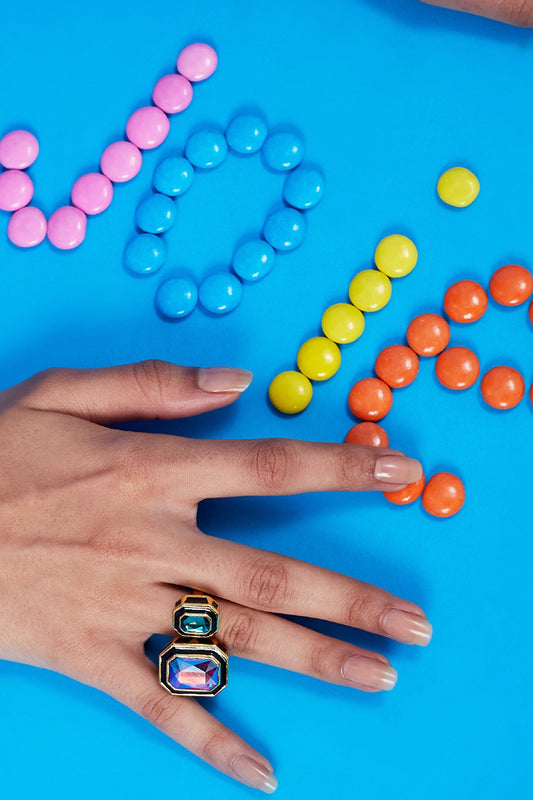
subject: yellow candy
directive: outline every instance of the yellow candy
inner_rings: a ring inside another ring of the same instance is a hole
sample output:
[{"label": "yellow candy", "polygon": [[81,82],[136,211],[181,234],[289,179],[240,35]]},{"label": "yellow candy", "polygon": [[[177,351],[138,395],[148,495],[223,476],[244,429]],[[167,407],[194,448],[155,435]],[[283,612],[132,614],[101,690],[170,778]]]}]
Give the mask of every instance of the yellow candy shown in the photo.
[{"label": "yellow candy", "polygon": [[359,272],[352,280],[349,287],[349,297],[354,306],[363,311],[375,311],[384,307],[390,299],[392,286],[389,278],[384,274],[377,270],[370,269]]},{"label": "yellow candy", "polygon": [[464,207],[468,206],[475,200],[478,195],[480,188],[479,179],[469,170],[462,167],[454,167],[443,173],[440,177],[437,186],[437,191],[442,201],[450,205],[457,207]]},{"label": "yellow candy", "polygon": [[355,341],[363,332],[365,325],[364,315],[359,309],[348,303],[338,303],[327,308],[322,317],[322,328],[324,333],[331,341],[343,344]]},{"label": "yellow candy", "polygon": [[313,380],[320,381],[328,379],[334,375],[340,366],[341,360],[340,350],[336,344],[325,337],[313,337],[305,342],[300,348],[297,355],[297,365],[301,372],[309,378]]},{"label": "yellow candy", "polygon": [[388,236],[381,240],[377,246],[374,257],[377,268],[386,275],[392,278],[402,277],[410,273],[414,268],[417,262],[418,254],[416,246],[410,239],[403,235],[397,234],[393,234]]},{"label": "yellow candy", "polygon": [[312,386],[307,377],[296,371],[287,371],[279,374],[272,380],[269,389],[269,398],[272,404],[277,410],[286,414],[295,414],[301,412],[307,407],[311,400],[313,392]]}]

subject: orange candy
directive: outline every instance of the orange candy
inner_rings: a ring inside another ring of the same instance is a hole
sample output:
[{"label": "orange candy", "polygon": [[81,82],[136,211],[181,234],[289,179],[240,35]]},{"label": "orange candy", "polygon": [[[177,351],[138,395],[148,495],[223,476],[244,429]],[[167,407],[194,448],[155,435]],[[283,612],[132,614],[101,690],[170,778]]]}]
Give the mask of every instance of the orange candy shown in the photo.
[{"label": "orange candy", "polygon": [[407,329],[407,340],[410,347],[417,355],[426,357],[438,355],[447,347],[450,339],[450,329],[448,324],[444,318],[439,315],[432,313],[427,313],[418,316],[412,320]]},{"label": "orange candy", "polygon": [[451,347],[444,351],[438,358],[436,364],[436,374],[439,381],[446,387],[450,389],[457,390],[465,389],[471,387],[476,381],[480,372],[480,367],[479,362],[475,354],[465,347]]},{"label": "orange candy", "polygon": [[423,475],[415,482],[398,491],[387,492],[383,492],[383,496],[391,503],[399,505],[406,505],[413,502],[419,498],[423,491],[425,483],[425,476]]},{"label": "orange candy", "polygon": [[468,323],[476,321],[481,318],[487,309],[488,301],[487,294],[480,284],[471,280],[462,280],[450,286],[445,294],[444,301],[444,308],[447,315],[453,320],[460,323]]},{"label": "orange candy", "polygon": [[348,401],[349,408],[355,416],[363,420],[373,421],[381,419],[388,413],[392,405],[392,392],[388,385],[382,381],[376,378],[367,378],[359,381],[353,386],[349,394]]},{"label": "orange candy", "polygon": [[452,516],[458,512],[463,506],[465,498],[465,494],[464,485],[458,477],[450,473],[444,472],[436,474],[430,478],[422,494],[422,503],[426,511],[431,515],[443,518]]},{"label": "orange candy", "polygon": [[412,383],[418,374],[419,364],[419,359],[415,352],[410,348],[403,345],[392,345],[382,350],[378,356],[375,363],[375,372],[379,378],[393,388],[397,388],[404,387]]},{"label": "orange candy", "polygon": [[524,302],[529,298],[533,291],[533,277],[529,270],[524,267],[519,265],[510,264],[502,267],[495,271],[490,280],[489,287],[492,297],[499,303],[506,306],[511,306],[518,305]]},{"label": "orange candy", "polygon": [[481,382],[481,392],[483,397],[487,404],[494,408],[503,410],[515,407],[523,398],[525,391],[525,383],[520,373],[516,370],[510,367],[504,366],[497,366],[488,371],[484,376]]},{"label": "orange candy", "polygon": [[389,444],[389,439],[385,430],[379,425],[373,422],[365,421],[354,425],[348,432],[345,438],[345,443],[364,445],[387,448]]}]

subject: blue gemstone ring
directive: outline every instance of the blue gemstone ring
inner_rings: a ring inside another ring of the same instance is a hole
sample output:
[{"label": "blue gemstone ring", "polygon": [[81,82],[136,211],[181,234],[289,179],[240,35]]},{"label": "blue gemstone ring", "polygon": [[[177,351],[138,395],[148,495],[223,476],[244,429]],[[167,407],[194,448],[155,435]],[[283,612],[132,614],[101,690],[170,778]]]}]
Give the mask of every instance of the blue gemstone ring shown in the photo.
[{"label": "blue gemstone ring", "polygon": [[213,638],[219,628],[219,607],[215,600],[206,594],[192,593],[184,596],[176,603],[172,617],[173,627],[178,636],[169,643],[159,655],[159,681],[171,694],[210,697],[217,694],[227,685],[228,655],[222,644]]}]

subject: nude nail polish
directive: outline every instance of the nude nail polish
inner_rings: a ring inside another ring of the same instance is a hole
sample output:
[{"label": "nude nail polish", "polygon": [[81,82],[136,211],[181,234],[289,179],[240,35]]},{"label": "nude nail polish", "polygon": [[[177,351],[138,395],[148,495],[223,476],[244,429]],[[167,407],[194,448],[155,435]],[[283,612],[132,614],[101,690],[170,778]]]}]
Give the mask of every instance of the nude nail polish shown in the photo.
[{"label": "nude nail polish", "polygon": [[397,679],[397,671],[390,665],[373,658],[362,656],[351,656],[344,664],[342,670],[342,675],[347,681],[376,690],[391,690],[395,686]]},{"label": "nude nail polish", "polygon": [[213,367],[211,368],[199,368],[197,374],[197,379],[199,388],[206,392],[215,393],[234,392],[239,393],[244,391],[250,384],[254,374],[248,370],[226,367]]},{"label": "nude nail polish", "polygon": [[276,790],[278,785],[275,777],[271,772],[251,758],[247,756],[237,756],[232,763],[232,769],[235,775],[244,783],[252,788],[258,789],[268,794],[273,794]]},{"label": "nude nail polish", "polygon": [[418,480],[422,474],[422,466],[419,461],[399,455],[385,455],[377,458],[375,463],[374,474],[375,479],[387,484],[409,484]]},{"label": "nude nail polish", "polygon": [[432,625],[424,618],[408,612],[394,609],[388,612],[383,621],[383,629],[390,637],[402,642],[414,645],[425,646],[429,644],[432,636]]}]

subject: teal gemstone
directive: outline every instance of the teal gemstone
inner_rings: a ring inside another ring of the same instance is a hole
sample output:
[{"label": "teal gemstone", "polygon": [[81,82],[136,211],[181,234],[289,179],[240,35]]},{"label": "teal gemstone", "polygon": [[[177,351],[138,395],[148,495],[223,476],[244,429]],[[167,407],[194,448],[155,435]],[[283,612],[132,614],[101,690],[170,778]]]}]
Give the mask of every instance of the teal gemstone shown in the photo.
[{"label": "teal gemstone", "polygon": [[211,627],[211,623],[209,619],[206,615],[198,614],[185,614],[180,620],[180,628],[184,634],[208,636],[212,632]]}]

